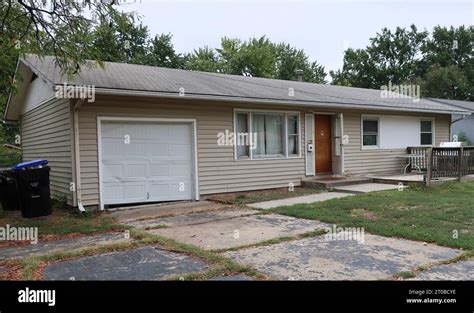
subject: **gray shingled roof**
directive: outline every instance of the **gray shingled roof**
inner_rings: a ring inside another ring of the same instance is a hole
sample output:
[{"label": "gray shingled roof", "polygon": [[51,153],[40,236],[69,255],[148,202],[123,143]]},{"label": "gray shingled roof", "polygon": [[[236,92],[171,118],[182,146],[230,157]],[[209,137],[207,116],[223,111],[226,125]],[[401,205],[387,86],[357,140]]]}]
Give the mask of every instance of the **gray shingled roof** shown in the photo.
[{"label": "gray shingled roof", "polygon": [[468,101],[454,100],[442,99],[432,98],[428,98],[431,100],[447,104],[458,107],[464,109],[468,110],[474,113],[474,102]]},{"label": "gray shingled roof", "polygon": [[[231,100],[282,101],[294,104],[317,106],[322,103],[331,104],[347,104],[357,108],[372,108],[423,111],[458,112],[465,110],[440,102],[421,98],[417,103],[411,98],[382,98],[380,90],[367,89],[271,79],[182,70],[130,64],[105,62],[105,70],[97,66],[83,67],[79,75],[72,80],[68,80],[55,65],[53,56],[41,58],[29,54],[23,61],[32,68],[36,74],[48,80],[55,85],[60,85],[64,83],[79,85],[94,85],[96,89],[110,89],[128,91],[141,91],[161,93],[178,93],[180,88],[184,88],[186,95],[227,98]],[[289,96],[289,88],[293,88],[294,96]]]}]

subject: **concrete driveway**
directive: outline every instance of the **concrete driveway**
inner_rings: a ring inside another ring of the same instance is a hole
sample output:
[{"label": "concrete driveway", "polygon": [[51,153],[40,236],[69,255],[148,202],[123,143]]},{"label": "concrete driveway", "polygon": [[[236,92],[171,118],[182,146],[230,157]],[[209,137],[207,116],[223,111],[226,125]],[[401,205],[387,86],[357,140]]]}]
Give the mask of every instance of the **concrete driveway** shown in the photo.
[{"label": "concrete driveway", "polygon": [[[365,239],[363,243],[352,240],[329,240],[324,234],[302,239],[293,236],[324,229],[331,225],[317,221],[301,219],[274,214],[262,214],[261,211],[245,209],[225,209],[130,222],[129,225],[145,229],[151,233],[210,250],[216,250],[239,263],[250,266],[278,280],[368,280],[391,279],[399,272],[412,271],[419,266],[452,259],[460,254],[459,250],[408,240],[365,234]],[[280,243],[259,245],[259,243],[282,237],[288,237]]]},{"label": "concrete driveway", "polygon": [[323,229],[328,225],[320,222],[295,218],[274,214],[258,214],[258,211],[242,210],[232,210],[228,211],[220,211],[190,214],[185,219],[181,216],[166,218],[162,222],[169,227],[152,230],[150,230],[151,233],[170,238],[180,242],[194,245],[207,250],[213,250],[226,249],[253,244],[280,237],[292,236]]},{"label": "concrete driveway", "polygon": [[[250,209],[231,208],[199,203],[195,205],[181,204],[179,211],[174,207],[165,207],[164,211],[148,208],[143,210],[116,212],[122,223],[180,242],[196,246],[217,253],[256,270],[276,280],[365,280],[394,279],[394,275],[400,272],[411,271],[422,265],[432,265],[429,270],[419,273],[415,279],[428,280],[474,280],[474,264],[473,259],[445,265],[437,263],[457,257],[463,251],[408,240],[378,236],[365,233],[363,242],[350,237],[330,238],[320,233],[332,225],[312,220],[301,219]],[[43,278],[49,280],[158,280],[212,269],[212,265],[189,255],[164,250],[152,245],[54,262],[44,267]],[[126,242],[132,240],[124,233],[118,232],[52,241],[31,245],[0,248],[0,259],[15,259]],[[210,278],[217,280],[248,280],[252,278],[236,273],[236,275]],[[6,269],[0,267],[0,278]]]},{"label": "concrete driveway", "polygon": [[456,256],[461,252],[453,249],[432,245],[423,245],[422,243],[405,240],[365,234],[365,242],[360,244],[353,240],[328,240],[323,236],[298,240],[262,247],[258,247],[229,252],[224,254],[240,263],[250,265],[258,270],[282,280],[370,280],[391,279],[394,274],[405,271],[411,271],[418,266],[450,259]]}]

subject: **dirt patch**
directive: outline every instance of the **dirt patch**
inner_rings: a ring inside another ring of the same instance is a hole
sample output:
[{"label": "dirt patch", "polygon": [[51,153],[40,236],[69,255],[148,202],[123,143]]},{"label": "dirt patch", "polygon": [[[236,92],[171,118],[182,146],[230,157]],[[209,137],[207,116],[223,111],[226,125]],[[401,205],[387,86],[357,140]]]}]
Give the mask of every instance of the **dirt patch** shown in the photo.
[{"label": "dirt patch", "polygon": [[357,208],[359,209],[352,209],[351,212],[351,216],[356,217],[358,217],[370,220],[378,220],[379,218],[377,214],[366,209],[362,208]]},{"label": "dirt patch", "polygon": [[0,265],[3,269],[3,270],[0,274],[0,280],[6,280],[10,281],[15,280],[21,280],[22,278],[22,267],[19,263],[14,261],[9,261],[11,262],[4,262]]},{"label": "dirt patch", "polygon": [[[124,231],[121,229],[116,231],[114,230],[107,230],[90,233],[85,234],[83,233],[74,233],[61,235],[59,234],[54,234],[40,235],[38,239],[38,243],[42,242],[46,242],[55,241],[63,239],[69,239],[83,237],[92,236],[109,233],[114,233],[120,231]],[[0,248],[6,248],[18,246],[24,246],[32,244],[30,241],[19,241],[11,240],[9,241],[4,241],[0,243]]]},{"label": "dirt patch", "polygon": [[218,194],[207,197],[207,200],[216,202],[224,204],[246,204],[274,200],[320,193],[321,189],[314,188],[298,187],[294,187],[290,192],[290,188],[281,188],[269,189],[254,191],[232,193]]}]

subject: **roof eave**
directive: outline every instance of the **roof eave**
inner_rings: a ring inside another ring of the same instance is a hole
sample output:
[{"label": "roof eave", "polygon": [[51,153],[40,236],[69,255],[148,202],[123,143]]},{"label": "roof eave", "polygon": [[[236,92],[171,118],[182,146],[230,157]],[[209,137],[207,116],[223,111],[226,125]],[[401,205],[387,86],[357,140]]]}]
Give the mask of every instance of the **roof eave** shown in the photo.
[{"label": "roof eave", "polygon": [[[10,106],[10,103],[12,99],[13,94],[13,90],[11,90],[9,94],[8,98],[4,112],[3,116],[3,120],[7,123],[12,123],[16,122],[16,121],[8,119],[7,117]],[[19,65],[21,61],[21,59],[20,57],[17,61],[17,63],[15,69],[15,74],[13,78],[15,80],[18,71]]]},{"label": "roof eave", "polygon": [[336,108],[355,109],[379,110],[410,112],[423,112],[445,114],[452,114],[471,115],[471,112],[467,111],[455,111],[435,110],[425,109],[399,108],[387,106],[365,104],[357,105],[339,102],[305,101],[294,100],[292,101],[275,99],[249,98],[226,96],[222,96],[202,94],[187,94],[181,97],[179,93],[171,92],[165,92],[143,91],[124,89],[101,88],[97,87],[95,88],[96,94],[107,95],[141,96],[162,98],[175,99],[182,99],[214,101],[222,101],[240,103],[255,103],[279,105],[318,107]]}]

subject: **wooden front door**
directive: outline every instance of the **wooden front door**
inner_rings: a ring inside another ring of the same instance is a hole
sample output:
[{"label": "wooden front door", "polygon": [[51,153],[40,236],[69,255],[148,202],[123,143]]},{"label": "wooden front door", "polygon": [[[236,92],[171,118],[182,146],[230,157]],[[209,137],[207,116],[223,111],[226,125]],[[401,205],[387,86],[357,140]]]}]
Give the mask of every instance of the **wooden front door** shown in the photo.
[{"label": "wooden front door", "polygon": [[331,115],[315,115],[315,153],[316,173],[332,173],[332,152]]}]

